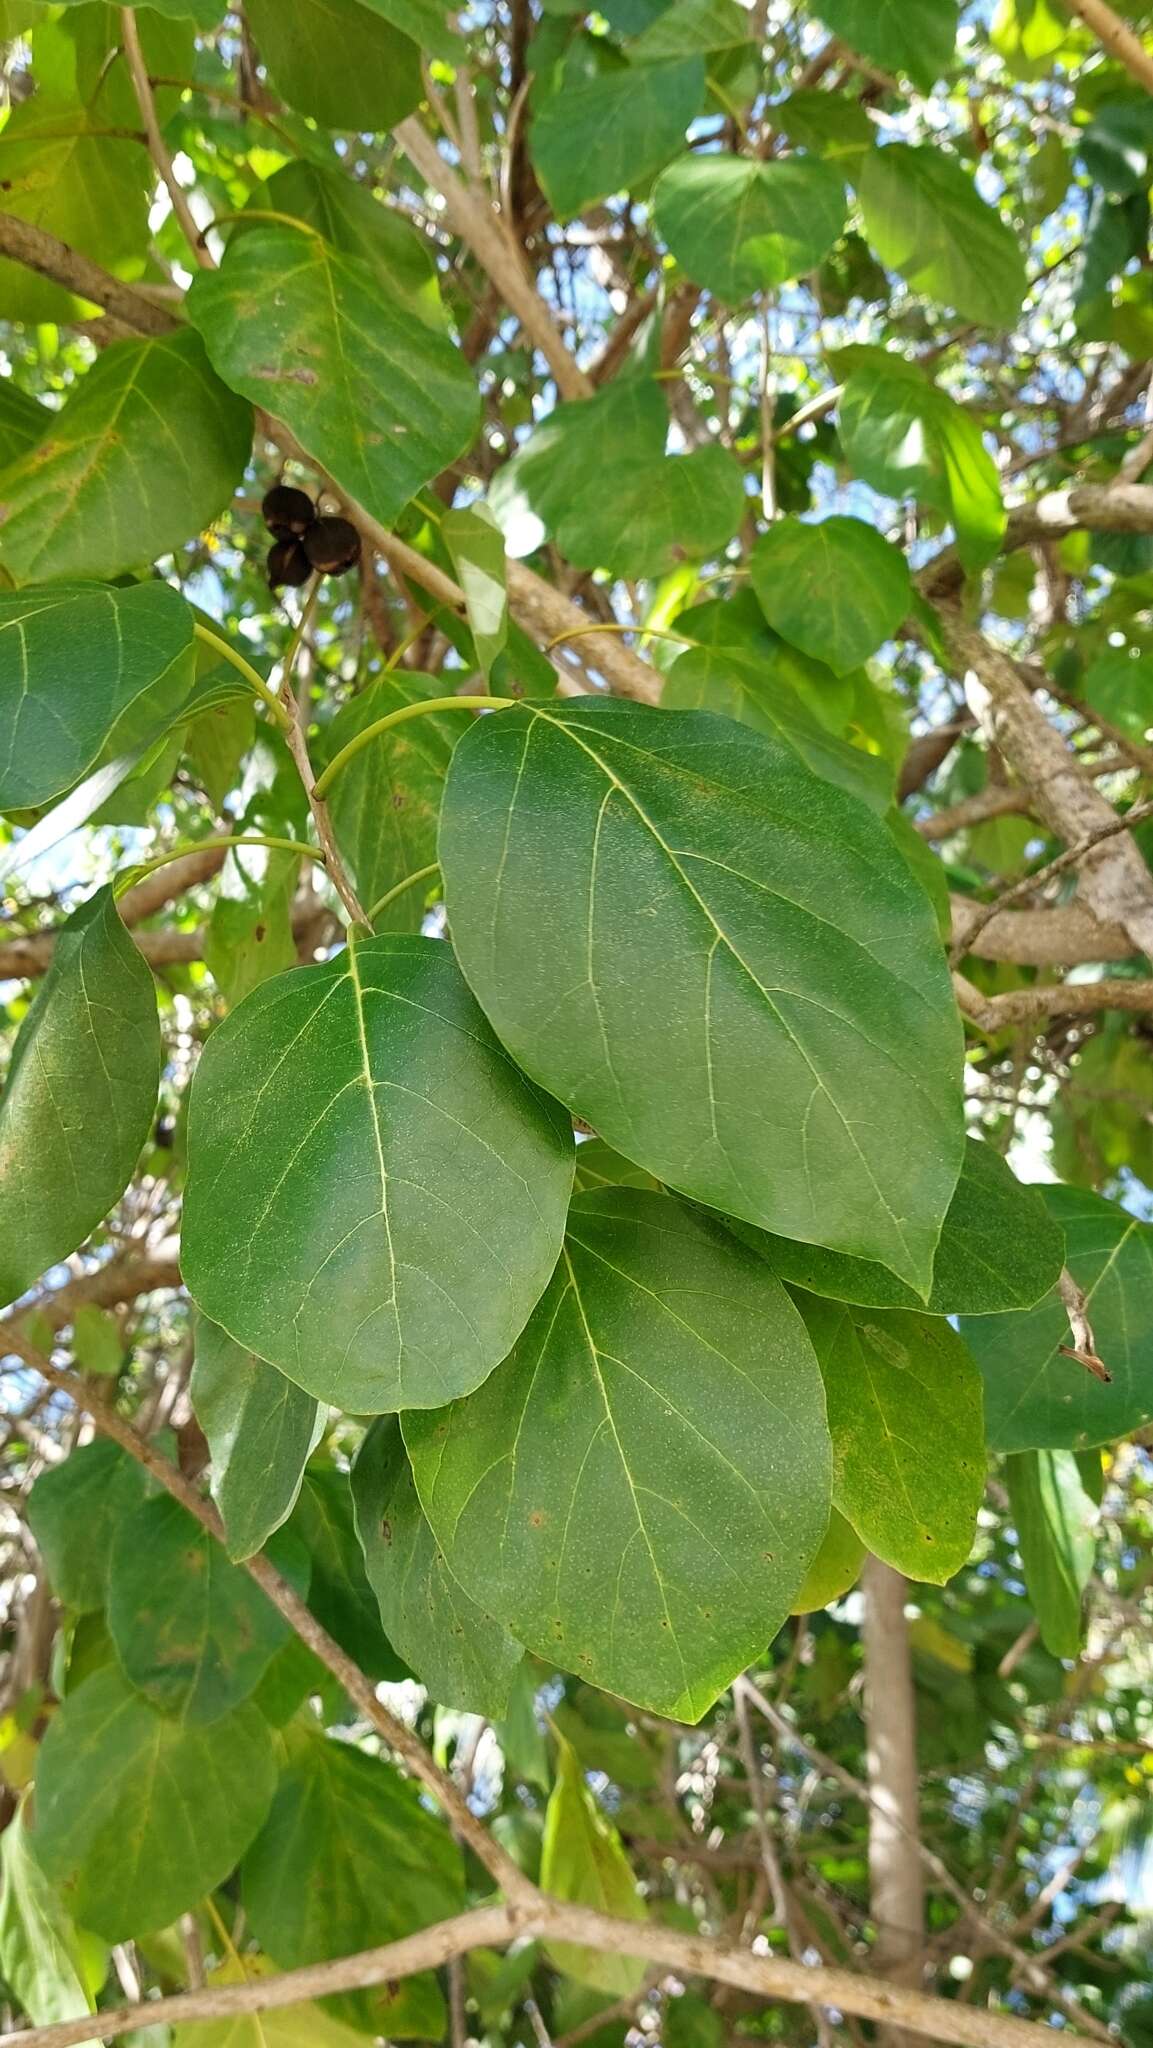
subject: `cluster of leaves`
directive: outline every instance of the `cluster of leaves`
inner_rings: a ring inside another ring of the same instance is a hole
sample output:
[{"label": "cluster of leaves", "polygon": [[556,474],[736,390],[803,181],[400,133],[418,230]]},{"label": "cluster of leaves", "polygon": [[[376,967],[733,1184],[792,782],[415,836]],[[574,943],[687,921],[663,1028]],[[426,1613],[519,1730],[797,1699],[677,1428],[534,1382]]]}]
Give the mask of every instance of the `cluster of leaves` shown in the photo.
[{"label": "cluster of leaves", "polygon": [[[1058,1939],[1028,1903],[1067,1833],[1070,1773],[1096,1773],[1074,1898],[1087,1907],[1146,1784],[1143,1660],[1082,1665],[1087,1595],[1138,1600],[1149,1481],[1139,1436],[1153,1420],[1153,1223],[1142,1220],[1151,1081],[1141,1018],[965,1039],[945,952],[950,895],[993,897],[1057,850],[1040,825],[992,802],[1004,763],[977,738],[916,573],[935,546],[1018,651],[1046,661],[1071,748],[1127,804],[1148,772],[1151,547],[1081,534],[1046,551],[1041,590],[1007,523],[1005,478],[1109,477],[1137,439],[1153,331],[1146,262],[1153,102],[1048,0],[744,7],[735,0],[617,0],[595,15],[554,0],[451,28],[430,0],[167,0],[153,9],[3,0],[11,103],[0,137],[0,189],[9,223],[82,255],[128,292],[100,319],[90,276],[26,265],[0,223],[7,379],[0,383],[0,858],[13,944],[42,948],[40,988],[12,987],[0,1131],[0,1292],[25,1345],[63,1349],[217,1504],[223,1548],[116,1443],[72,1439],[65,1403],[13,1369],[5,1476],[15,1521],[58,1606],[46,1640],[13,1593],[0,1958],[12,2005],[37,2022],[95,2012],[118,1943],[162,1986],[210,1950],[223,1983],[372,1946],[456,1913],[489,1883],[242,1568],[265,1552],[368,1678],[400,1685],[515,1857],[556,1895],[631,1916],[759,1924],[747,1759],[727,1690],[746,1668],[772,1674],[782,1844],[817,1950],[848,1963],[872,1937],[862,1837],[856,1583],[867,1551],[915,1582],[922,1751],[951,1864],[997,1904],[1003,1938],[975,1942],[989,1995],[1015,2001],[1015,1952]],[[560,2035],[653,1988],[632,1960],[532,1947],[468,1966],[477,2029],[526,2041],[542,2007]],[[312,588],[290,626],[263,584],[260,498],[286,476],[365,541],[357,588]],[[442,2036],[445,1988],[432,1973],[281,2015],[284,2044]],[[1051,1117],[1053,1183],[1030,1187],[1007,1159],[1022,1112]],[[654,704],[625,700],[596,638],[627,630],[648,657]],[[1116,1959],[1061,1943],[1056,1974],[1106,2013]],[[660,2022],[708,2048],[742,2012],[688,1997]],[[914,732],[966,729],[938,776],[904,779]],[[1068,1275],[1089,1309],[1107,1380],[1070,1357]],[[965,970],[985,997],[1028,989],[1033,970],[973,957]],[[197,202],[196,251],[157,200],[159,167]],[[946,1895],[932,1933],[944,1961],[969,1939]],[[147,1263],[179,1227],[182,1284]],[[509,263],[536,310],[502,310]]]}]

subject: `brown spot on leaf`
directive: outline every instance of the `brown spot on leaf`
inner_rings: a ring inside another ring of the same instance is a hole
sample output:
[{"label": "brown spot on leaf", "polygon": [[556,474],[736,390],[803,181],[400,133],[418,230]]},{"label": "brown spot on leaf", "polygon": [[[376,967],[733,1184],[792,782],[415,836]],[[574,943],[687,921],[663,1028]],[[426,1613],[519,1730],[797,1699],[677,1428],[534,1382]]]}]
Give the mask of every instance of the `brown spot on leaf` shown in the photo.
[{"label": "brown spot on leaf", "polygon": [[393,1532],[389,1518],[383,1518],[381,1522],[380,1531],[381,1539],[387,1546],[391,1546]]}]

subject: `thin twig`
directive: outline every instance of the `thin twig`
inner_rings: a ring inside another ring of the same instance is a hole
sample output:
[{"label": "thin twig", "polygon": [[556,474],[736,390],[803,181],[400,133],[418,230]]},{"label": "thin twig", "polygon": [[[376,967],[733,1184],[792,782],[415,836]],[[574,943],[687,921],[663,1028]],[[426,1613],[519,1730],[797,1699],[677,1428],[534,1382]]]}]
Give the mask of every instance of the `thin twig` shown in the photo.
[{"label": "thin twig", "polygon": [[994,900],[980,908],[962,939],[953,947],[949,964],[956,965],[971,949],[973,940],[997,914],[1042,886],[1076,864],[1097,847],[1120,835],[1153,815],[1153,798],[1135,805],[1126,813],[1115,817],[1080,838],[1042,867],[998,894]]},{"label": "thin twig", "polygon": [[153,162],[169,194],[175,217],[198,265],[204,268],[215,268],[214,259],[205,246],[185,193],[176,176],[171,156],[164,141],[157,116],[154,97],[139,37],[134,9],[126,6],[120,9],[121,29],[125,54]]}]

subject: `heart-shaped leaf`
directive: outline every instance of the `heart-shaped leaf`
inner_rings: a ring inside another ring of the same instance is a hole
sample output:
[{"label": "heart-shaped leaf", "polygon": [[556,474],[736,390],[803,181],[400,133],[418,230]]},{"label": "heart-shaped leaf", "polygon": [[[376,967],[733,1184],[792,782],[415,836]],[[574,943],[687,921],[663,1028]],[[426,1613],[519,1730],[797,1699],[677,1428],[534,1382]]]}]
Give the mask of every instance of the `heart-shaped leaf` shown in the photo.
[{"label": "heart-shaped leaf", "polygon": [[661,175],[652,197],[657,225],[668,246],[689,277],[731,304],[738,304],[757,291],[774,289],[809,272],[823,261],[845,226],[846,200],[843,180],[834,169],[815,159],[793,158],[780,162],[709,154],[682,157]]},{"label": "heart-shaped leaf", "polygon": [[874,528],[859,519],[836,515],[812,523],[794,517],[780,521],[759,539],[749,560],[752,585],[769,625],[798,648],[843,675],[866,659],[899,627],[914,599],[905,557]]},{"label": "heart-shaped leaf", "polygon": [[782,1234],[881,1261],[927,1296],[937,1239],[961,1166],[960,1027],[932,909],[879,820],[852,798],[806,772],[792,751],[724,718],[584,699],[561,707],[517,706],[477,721],[456,745],[446,787],[439,843],[452,938],[466,974],[499,1035],[522,1066],[628,1158],[697,1200]]},{"label": "heart-shaped leaf", "polygon": [[[378,133],[392,128],[418,105],[423,93],[418,46],[379,11],[356,0],[248,0],[246,19],[272,79],[289,105],[329,127],[352,128]],[[333,49],[342,51],[340,66],[331,62]]]},{"label": "heart-shaped leaf", "polygon": [[819,1372],[799,1317],[779,1284],[721,1230],[664,1195],[614,1189],[575,1198],[563,1262],[516,1349],[478,1393],[437,1414],[406,1415],[404,1429],[422,1502],[453,1574],[534,1649],[607,1690],[676,1718],[696,1719],[779,1628],[825,1531],[829,1506],[829,1450]]},{"label": "heart-shaped leaf", "polygon": [[573,1144],[567,1121],[515,1068],[491,1034],[446,945],[434,940],[383,937],[355,943],[332,960],[267,981],[229,1015],[205,1048],[192,1091],[183,1247],[184,1280],[206,1315],[314,1395],[360,1413],[436,1405],[476,1386],[508,1352],[544,1288],[558,1256],[573,1171]]}]

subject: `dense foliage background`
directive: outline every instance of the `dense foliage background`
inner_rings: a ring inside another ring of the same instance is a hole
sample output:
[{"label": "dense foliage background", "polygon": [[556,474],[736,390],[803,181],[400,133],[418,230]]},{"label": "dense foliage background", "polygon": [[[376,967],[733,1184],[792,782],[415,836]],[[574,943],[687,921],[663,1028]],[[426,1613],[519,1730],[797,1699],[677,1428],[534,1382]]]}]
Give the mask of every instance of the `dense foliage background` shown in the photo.
[{"label": "dense foliage background", "polygon": [[154,8],[0,0],[0,864],[6,1088],[0,1102],[0,1545],[0,1982],[9,2026],[50,2047],[132,2032],[143,2048],[354,2048],[358,2038],[718,2048],[732,2040],[1028,2043],[1030,2023],[1139,2044],[1153,2038],[1149,1536],[1153,1410],[1153,36],[1138,0],[605,0],[487,0],[454,16],[420,0],[159,0]]}]

